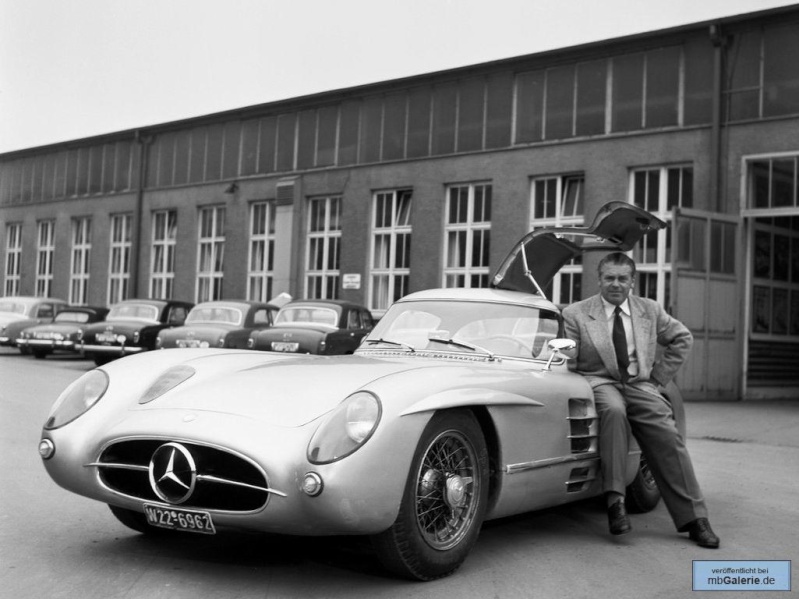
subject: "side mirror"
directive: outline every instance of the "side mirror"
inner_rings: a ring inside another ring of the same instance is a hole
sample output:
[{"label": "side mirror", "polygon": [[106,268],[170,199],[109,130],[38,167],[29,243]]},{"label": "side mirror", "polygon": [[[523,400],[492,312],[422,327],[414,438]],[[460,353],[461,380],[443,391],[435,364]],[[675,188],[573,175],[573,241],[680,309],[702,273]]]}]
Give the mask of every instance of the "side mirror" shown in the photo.
[{"label": "side mirror", "polygon": [[551,351],[551,353],[544,370],[547,371],[551,370],[551,365],[556,356],[564,360],[574,356],[565,354],[568,352],[572,352],[576,347],[576,343],[574,340],[563,338],[557,338],[549,341],[548,346]]}]

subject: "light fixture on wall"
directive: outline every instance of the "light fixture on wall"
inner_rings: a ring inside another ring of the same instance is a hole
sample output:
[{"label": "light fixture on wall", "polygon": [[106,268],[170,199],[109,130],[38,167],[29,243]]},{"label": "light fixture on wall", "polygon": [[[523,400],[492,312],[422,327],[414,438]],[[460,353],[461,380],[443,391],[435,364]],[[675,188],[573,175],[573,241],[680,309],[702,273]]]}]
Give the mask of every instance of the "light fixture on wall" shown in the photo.
[{"label": "light fixture on wall", "polygon": [[230,184],[225,188],[224,193],[227,194],[233,194],[238,190],[239,186],[235,182]]}]

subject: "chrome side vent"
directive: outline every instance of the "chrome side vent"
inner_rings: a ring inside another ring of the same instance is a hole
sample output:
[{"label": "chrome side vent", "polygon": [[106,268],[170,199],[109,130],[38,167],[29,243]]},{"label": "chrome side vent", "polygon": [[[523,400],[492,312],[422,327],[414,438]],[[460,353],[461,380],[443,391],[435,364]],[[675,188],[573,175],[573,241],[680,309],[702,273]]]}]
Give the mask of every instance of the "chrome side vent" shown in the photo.
[{"label": "chrome side vent", "polygon": [[597,451],[598,423],[598,417],[593,403],[591,400],[583,398],[570,398],[569,401],[569,436],[572,454],[579,454]]}]

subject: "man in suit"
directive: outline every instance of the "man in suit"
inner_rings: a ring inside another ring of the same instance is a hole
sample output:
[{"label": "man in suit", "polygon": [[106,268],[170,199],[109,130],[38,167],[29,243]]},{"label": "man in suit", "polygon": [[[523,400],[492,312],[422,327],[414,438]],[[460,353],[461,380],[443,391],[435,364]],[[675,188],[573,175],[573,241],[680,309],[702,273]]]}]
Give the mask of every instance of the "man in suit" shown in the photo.
[{"label": "man in suit", "polygon": [[[563,312],[567,337],[578,342],[570,360],[573,368],[584,375],[593,389],[599,420],[599,447],[610,530],[613,535],[624,534],[632,530],[625,506],[625,477],[629,435],[632,431],[650,466],[667,508],[679,532],[688,532],[690,539],[702,547],[716,548],[721,544],[709,525],[706,506],[683,437],[678,431],[667,401],[657,388],[668,383],[689,354],[693,341],[692,333],[680,322],[670,316],[656,301],[631,295],[636,273],[635,262],[624,253],[618,252],[605,256],[599,263],[599,294],[566,307]],[[656,355],[658,345],[663,346],[660,355]]]}]

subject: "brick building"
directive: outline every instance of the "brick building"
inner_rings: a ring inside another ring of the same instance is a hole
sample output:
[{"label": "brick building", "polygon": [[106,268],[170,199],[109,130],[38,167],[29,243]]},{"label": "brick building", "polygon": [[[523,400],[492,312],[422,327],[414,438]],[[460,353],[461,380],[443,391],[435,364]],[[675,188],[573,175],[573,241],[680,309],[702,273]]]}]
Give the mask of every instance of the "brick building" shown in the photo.
[{"label": "brick building", "polygon": [[[110,304],[127,297],[172,297],[195,301],[219,298],[267,299],[285,291],[296,297],[336,297],[358,301],[380,311],[406,292],[437,286],[484,286],[514,241],[536,225],[586,223],[607,200],[628,200],[656,213],[670,225],[633,252],[640,265],[637,293],[658,299],[693,330],[696,342],[691,362],[678,379],[688,398],[779,397],[799,390],[799,7],[786,7],[450,70],[290,99],[174,122],[0,154],[0,281],[3,295],[50,295],[78,304]],[[565,268],[548,293],[562,304],[595,292],[594,259]]]}]

